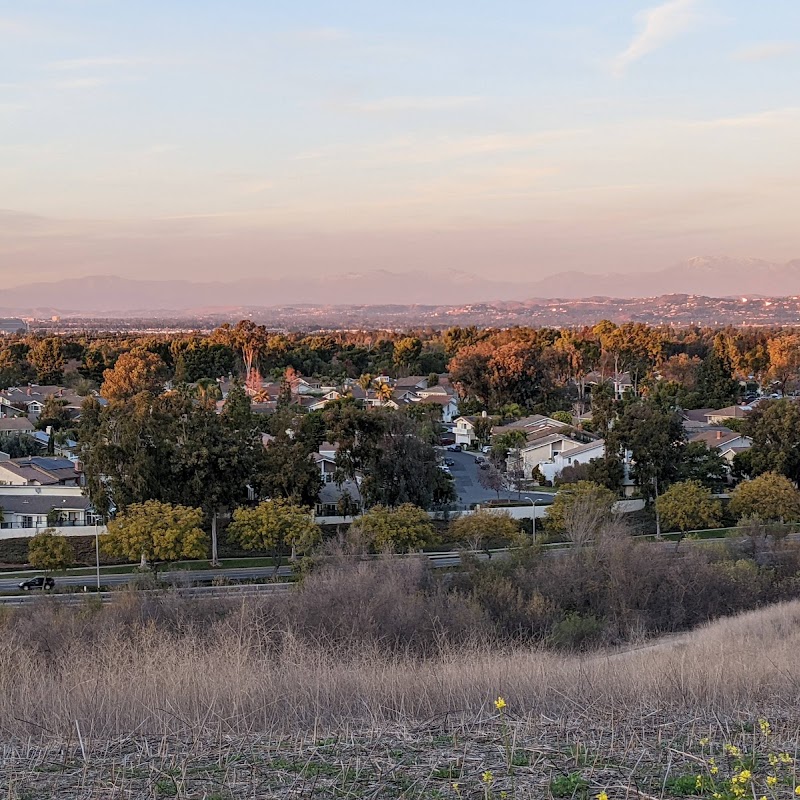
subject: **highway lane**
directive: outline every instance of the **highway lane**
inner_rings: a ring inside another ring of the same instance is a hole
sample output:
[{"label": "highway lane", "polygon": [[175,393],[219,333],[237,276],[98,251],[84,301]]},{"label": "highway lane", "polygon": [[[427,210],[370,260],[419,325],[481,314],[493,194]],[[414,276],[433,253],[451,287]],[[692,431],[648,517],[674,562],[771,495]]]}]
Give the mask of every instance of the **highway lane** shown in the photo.
[{"label": "highway lane", "polygon": [[[281,566],[277,570],[273,567],[259,567],[198,570],[180,570],[166,571],[159,574],[159,579],[166,583],[178,586],[187,586],[200,582],[208,582],[215,579],[224,578],[232,581],[261,580],[279,577],[284,578],[291,576],[292,570],[290,566]],[[85,585],[91,587],[96,586],[96,575],[68,575],[55,575],[56,587],[81,587]],[[135,580],[138,574],[125,573],[119,574],[101,574],[100,579],[102,587],[118,587],[123,586]],[[18,588],[21,578],[0,578],[0,591],[12,591]],[[32,576],[39,573],[31,572]]]},{"label": "highway lane", "polygon": [[[264,584],[254,584],[223,586],[209,586],[176,588],[171,591],[181,597],[249,597],[267,594],[281,594],[290,591],[294,584],[288,583],[266,583]],[[52,598],[58,602],[69,605],[81,604],[91,597],[98,598],[105,603],[110,602],[117,593],[104,591],[99,593],[89,593],[77,592],[61,594],[48,592],[44,596],[48,598]],[[39,591],[0,596],[0,605],[18,606],[41,599],[43,594]],[[162,590],[145,590],[142,594],[157,594]]]},{"label": "highway lane", "polygon": [[[179,588],[223,578],[232,582],[233,587],[198,587],[209,589],[247,588],[255,584],[241,584],[242,582],[291,577],[292,567],[286,565],[276,569],[272,567],[260,567],[196,570],[174,570],[161,573],[159,577],[166,583]],[[461,554],[455,550],[425,554],[433,567],[439,569],[454,568],[461,565]],[[730,541],[724,537],[696,540],[685,539],[680,543],[667,540],[652,543],[665,549],[684,550],[689,547],[708,545]],[[55,577],[57,595],[59,587],[94,587],[96,582],[95,575],[68,575]],[[125,573],[121,574],[101,574],[101,586],[109,588],[119,588],[136,579],[136,575]],[[511,551],[506,547],[491,550],[472,551],[472,556],[483,561],[495,558],[507,558]],[[545,545],[546,557],[558,557],[571,549],[568,544]],[[22,578],[0,578],[0,592],[16,591]],[[800,540],[800,533],[792,533],[785,538],[795,541]],[[30,595],[39,595],[41,590],[33,590]],[[31,571],[31,576],[38,574]],[[278,585],[291,586],[287,583]]]}]

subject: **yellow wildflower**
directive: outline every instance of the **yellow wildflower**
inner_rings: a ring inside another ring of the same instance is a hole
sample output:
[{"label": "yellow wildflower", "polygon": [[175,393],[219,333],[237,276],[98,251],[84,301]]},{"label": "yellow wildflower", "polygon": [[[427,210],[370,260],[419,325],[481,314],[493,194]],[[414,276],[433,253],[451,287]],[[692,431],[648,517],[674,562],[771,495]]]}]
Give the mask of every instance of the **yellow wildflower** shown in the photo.
[{"label": "yellow wildflower", "polygon": [[745,769],[740,772],[739,777],[739,781],[743,783],[750,780],[752,776],[750,770]]},{"label": "yellow wildflower", "polygon": [[782,764],[791,764],[792,762],[792,758],[789,754],[789,753],[784,752],[779,755],[779,758]]},{"label": "yellow wildflower", "polygon": [[771,775],[766,778],[766,782],[769,787],[773,787],[777,784],[778,780],[776,776]]},{"label": "yellow wildflower", "polygon": [[606,792],[602,791],[596,796],[596,800],[608,800],[608,796]]},{"label": "yellow wildflower", "polygon": [[795,790],[795,795],[800,796],[800,786],[797,786]]},{"label": "yellow wildflower", "polygon": [[763,718],[759,720],[759,726],[761,731],[764,736],[769,736],[771,732],[771,728],[770,724],[767,720]]},{"label": "yellow wildflower", "polygon": [[453,782],[452,785],[453,790],[458,791],[459,789],[459,783],[457,782]]},{"label": "yellow wildflower", "polygon": [[489,770],[485,770],[482,774],[481,778],[483,783],[487,785],[493,783],[493,773]]},{"label": "yellow wildflower", "polygon": [[498,696],[498,697],[494,702],[495,707],[498,711],[502,710],[507,706],[506,702],[502,696]]},{"label": "yellow wildflower", "polygon": [[775,767],[778,763],[779,761],[778,756],[772,753],[770,753],[768,757],[769,763],[772,767]]},{"label": "yellow wildflower", "polygon": [[708,737],[704,737],[699,740],[699,744],[702,748],[703,747],[707,746],[709,743],[709,739]]},{"label": "yellow wildflower", "polygon": [[734,745],[730,744],[726,744],[724,747],[724,751],[729,755],[733,757],[739,757],[741,754],[741,750]]}]

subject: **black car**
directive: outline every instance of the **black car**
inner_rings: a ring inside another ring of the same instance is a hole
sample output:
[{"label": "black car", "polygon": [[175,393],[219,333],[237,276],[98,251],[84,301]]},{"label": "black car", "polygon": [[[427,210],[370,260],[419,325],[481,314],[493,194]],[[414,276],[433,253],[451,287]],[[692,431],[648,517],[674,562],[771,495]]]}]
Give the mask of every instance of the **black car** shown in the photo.
[{"label": "black car", "polygon": [[455,465],[455,460],[451,458],[447,458],[443,460],[446,466],[451,467]]},{"label": "black car", "polygon": [[49,577],[38,576],[22,582],[19,585],[19,589],[26,591],[34,589],[53,589],[55,585],[53,578]]}]

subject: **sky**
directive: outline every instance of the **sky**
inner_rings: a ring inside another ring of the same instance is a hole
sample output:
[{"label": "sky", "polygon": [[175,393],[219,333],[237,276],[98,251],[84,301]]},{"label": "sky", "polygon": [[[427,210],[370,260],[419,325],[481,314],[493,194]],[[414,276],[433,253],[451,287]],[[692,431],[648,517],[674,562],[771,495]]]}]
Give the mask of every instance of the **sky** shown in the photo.
[{"label": "sky", "polygon": [[800,187],[800,4],[795,0],[670,0],[661,4],[638,0],[499,0],[406,0],[402,3],[379,0],[169,0],[0,0],[0,302],[3,286],[89,275],[200,280],[323,275],[381,270],[447,275],[461,272],[524,281],[574,270],[592,273],[658,270],[696,255],[752,256],[781,262],[800,257],[797,203]]}]

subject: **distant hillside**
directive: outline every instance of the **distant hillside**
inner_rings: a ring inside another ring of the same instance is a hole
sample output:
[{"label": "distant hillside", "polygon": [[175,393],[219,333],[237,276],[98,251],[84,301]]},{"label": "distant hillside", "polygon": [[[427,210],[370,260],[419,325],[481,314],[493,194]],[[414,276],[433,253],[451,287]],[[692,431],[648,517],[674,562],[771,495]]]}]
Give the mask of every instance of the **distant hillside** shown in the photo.
[{"label": "distant hillside", "polygon": [[[453,271],[435,275],[413,271],[406,273],[375,271],[362,274],[352,273],[316,279],[301,275],[283,279],[257,278],[228,282],[210,282],[137,280],[110,276],[93,276],[3,289],[0,295],[0,313],[9,315],[90,314],[142,315],[169,312],[219,311],[239,307],[270,307],[289,304],[346,305],[391,303],[398,304],[452,305],[500,301],[524,301],[534,298],[559,298],[569,300],[596,297],[632,298],[679,294],[719,297],[748,295],[775,296],[800,295],[800,259],[781,264],[755,259],[735,259],[719,257],[697,257],[666,270],[628,274],[560,273],[539,281],[517,282]],[[502,264],[494,274],[503,276]]]}]

